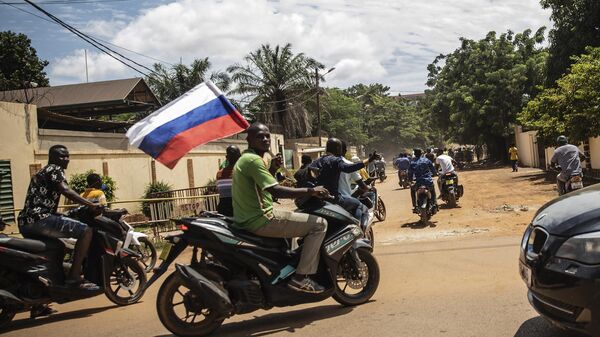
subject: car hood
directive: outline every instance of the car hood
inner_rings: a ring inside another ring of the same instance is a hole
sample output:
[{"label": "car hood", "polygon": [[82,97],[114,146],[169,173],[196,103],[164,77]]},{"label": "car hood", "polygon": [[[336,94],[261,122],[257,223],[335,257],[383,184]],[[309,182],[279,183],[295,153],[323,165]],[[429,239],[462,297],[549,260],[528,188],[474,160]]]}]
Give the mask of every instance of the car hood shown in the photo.
[{"label": "car hood", "polygon": [[569,237],[575,235],[596,231],[600,231],[600,183],[562,196],[551,201],[544,205],[536,214],[532,223],[535,226],[540,226],[553,235]]}]

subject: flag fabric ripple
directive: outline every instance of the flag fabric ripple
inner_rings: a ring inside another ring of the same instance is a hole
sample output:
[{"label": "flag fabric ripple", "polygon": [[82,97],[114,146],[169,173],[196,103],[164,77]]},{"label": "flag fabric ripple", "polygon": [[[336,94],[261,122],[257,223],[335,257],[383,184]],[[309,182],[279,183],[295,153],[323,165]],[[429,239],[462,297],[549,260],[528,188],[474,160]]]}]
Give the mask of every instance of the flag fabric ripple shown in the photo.
[{"label": "flag fabric ripple", "polygon": [[139,148],[166,166],[172,169],[182,157],[195,147],[217,139],[227,137],[245,130],[250,125],[221,92],[210,80],[200,84],[173,101],[148,116],[131,127],[126,134],[130,144]]}]

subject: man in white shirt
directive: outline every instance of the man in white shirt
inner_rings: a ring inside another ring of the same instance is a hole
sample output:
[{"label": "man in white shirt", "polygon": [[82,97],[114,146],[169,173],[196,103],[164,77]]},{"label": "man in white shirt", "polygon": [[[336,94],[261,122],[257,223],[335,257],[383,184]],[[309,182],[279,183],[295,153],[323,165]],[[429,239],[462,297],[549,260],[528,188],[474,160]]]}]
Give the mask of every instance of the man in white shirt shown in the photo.
[{"label": "man in white shirt", "polygon": [[456,184],[458,184],[458,177],[455,171],[454,165],[457,165],[456,161],[451,157],[447,155],[443,154],[443,150],[438,148],[437,152],[437,156],[435,160],[435,165],[439,168],[440,172],[439,171],[438,187],[441,192],[441,180],[445,175],[449,173],[453,174],[455,178]]},{"label": "man in white shirt", "polygon": [[[341,173],[339,178],[338,189],[338,204],[341,206],[353,215],[356,219],[360,220],[362,226],[364,226],[368,220],[368,208],[356,198],[352,196],[352,184],[357,184],[362,191],[368,188],[363,181],[359,171],[355,171],[351,173]],[[347,151],[347,146],[345,142],[342,142],[342,159],[347,164],[352,164],[354,163],[344,157]]]}]

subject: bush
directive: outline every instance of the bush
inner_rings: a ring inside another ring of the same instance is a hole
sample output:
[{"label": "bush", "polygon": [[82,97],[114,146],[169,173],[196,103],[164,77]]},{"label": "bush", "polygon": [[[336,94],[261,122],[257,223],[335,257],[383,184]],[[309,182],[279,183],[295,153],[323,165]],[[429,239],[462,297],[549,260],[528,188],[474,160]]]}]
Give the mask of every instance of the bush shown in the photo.
[{"label": "bush", "polygon": [[[142,197],[144,199],[150,199],[152,194],[156,193],[167,192],[172,190],[172,186],[165,182],[157,181],[157,182],[148,184],[145,189],[144,194]],[[148,202],[142,202],[142,212],[146,217],[150,217],[150,208]]]},{"label": "bush", "polygon": [[[71,175],[68,182],[71,189],[80,194],[84,192],[87,185],[86,179],[89,174],[98,173],[93,170],[89,170],[84,173],[76,174]],[[111,177],[107,176],[101,175],[102,181],[106,188],[103,190],[106,197],[107,201],[113,201],[116,199],[114,194],[117,189],[116,183]]]}]

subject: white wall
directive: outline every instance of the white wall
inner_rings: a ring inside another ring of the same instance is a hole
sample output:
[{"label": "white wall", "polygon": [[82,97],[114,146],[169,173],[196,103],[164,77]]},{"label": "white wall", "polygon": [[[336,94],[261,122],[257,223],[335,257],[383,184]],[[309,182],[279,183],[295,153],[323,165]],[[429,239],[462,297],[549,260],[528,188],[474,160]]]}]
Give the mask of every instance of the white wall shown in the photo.
[{"label": "white wall", "polygon": [[515,143],[517,147],[518,151],[519,159],[522,165],[529,167],[539,167],[539,157],[536,137],[537,131],[531,131],[523,132],[521,127],[516,127],[515,132]]}]

